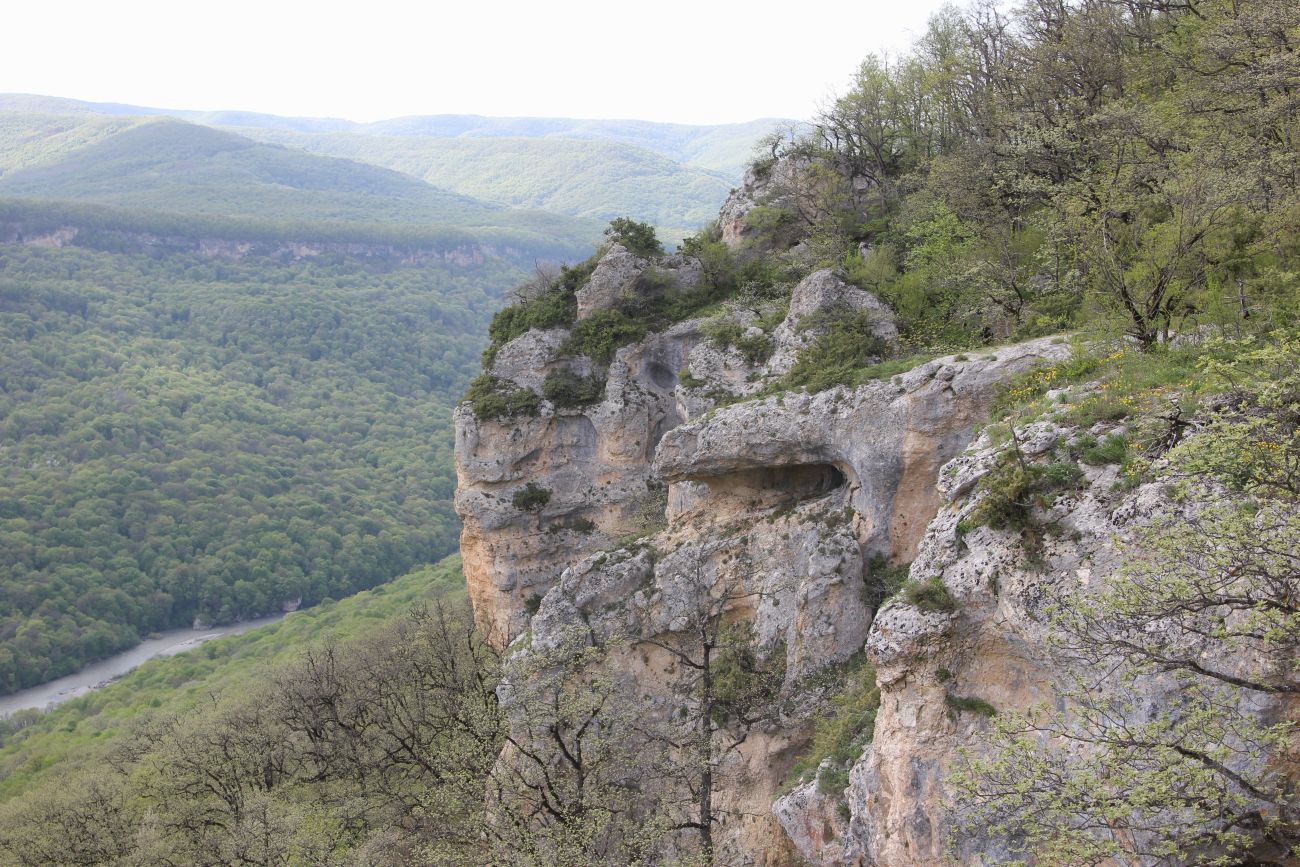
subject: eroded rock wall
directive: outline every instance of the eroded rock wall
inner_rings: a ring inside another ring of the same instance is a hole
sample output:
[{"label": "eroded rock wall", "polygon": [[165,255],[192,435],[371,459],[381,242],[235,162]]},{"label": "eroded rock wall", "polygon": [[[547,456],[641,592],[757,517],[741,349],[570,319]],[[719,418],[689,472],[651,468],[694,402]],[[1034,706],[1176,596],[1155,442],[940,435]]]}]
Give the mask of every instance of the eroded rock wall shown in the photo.
[{"label": "eroded rock wall", "polygon": [[[793,865],[801,855],[771,805],[808,739],[816,696],[809,684],[862,651],[875,617],[871,562],[908,562],[940,505],[940,469],[969,446],[1000,382],[1069,352],[1060,339],[1044,339],[975,354],[937,359],[891,379],[814,394],[793,392],[717,407],[718,389],[743,397],[785,372],[806,335],[798,321],[814,313],[863,309],[878,313],[882,340],[896,336],[886,307],[830,272],[818,272],[796,287],[788,318],[775,330],[772,360],[756,365],[703,339],[700,322],[689,321],[617,351],[602,401],[567,411],[544,401],[537,417],[481,421],[466,406],[457,411],[458,509],[465,523],[462,553],[477,618],[500,645],[527,631],[529,640],[515,644],[516,660],[561,643],[576,628],[615,647],[602,664],[653,717],[668,720],[691,700],[679,690],[680,671],[664,648],[687,645],[696,614],[726,587],[726,618],[746,624],[760,653],[781,655],[780,716],[757,727],[718,766],[719,864]],[[587,373],[590,359],[563,357],[564,331],[528,333],[500,350],[491,374],[535,391],[558,365]],[[623,250],[606,270],[623,289],[587,293],[604,304],[636,283]],[[511,504],[513,493],[531,482],[552,494],[539,513],[522,512]],[[833,817],[804,816],[821,830],[827,852],[851,853]],[[645,536],[647,494],[665,488],[667,499],[654,504],[665,527]]]}]

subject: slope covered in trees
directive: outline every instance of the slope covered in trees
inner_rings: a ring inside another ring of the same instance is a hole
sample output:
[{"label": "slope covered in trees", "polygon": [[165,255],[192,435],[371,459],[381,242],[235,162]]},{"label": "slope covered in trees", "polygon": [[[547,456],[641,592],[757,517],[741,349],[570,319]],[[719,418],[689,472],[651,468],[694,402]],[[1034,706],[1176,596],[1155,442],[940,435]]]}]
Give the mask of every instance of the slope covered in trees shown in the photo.
[{"label": "slope covered in trees", "polygon": [[160,256],[0,245],[0,480],[0,689],[8,691],[58,676],[164,627],[251,616],[300,598],[305,605],[375,585],[454,550],[457,525],[449,505],[452,489],[450,410],[483,346],[481,334],[501,292],[520,272],[498,260],[471,269],[367,263],[338,257],[286,262],[252,258],[237,262],[181,253]]},{"label": "slope covered in trees", "polygon": [[515,138],[613,141],[654,152],[680,163],[738,178],[749,161],[754,141],[777,126],[790,124],[788,120],[769,118],[740,123],[709,125],[689,125],[625,119],[583,119],[536,117],[489,117],[477,115],[438,115],[402,117],[366,123],[333,118],[289,117],[242,111],[192,111],[84,101],[57,97],[10,93],[0,95],[0,110],[51,115],[126,117],[170,116],[210,126],[319,134],[352,133],[371,136],[486,139],[502,137]]},{"label": "slope covered in trees", "polygon": [[[597,226],[544,213],[511,210],[433,187],[405,174],[354,161],[309,154],[190,123],[163,118],[130,125],[76,148],[54,148],[58,158],[16,169],[0,177],[0,196],[97,203],[127,208],[246,219],[306,222],[431,225],[469,229],[529,229],[572,244],[593,237]],[[29,135],[43,136],[50,123],[38,115]],[[8,160],[30,159],[26,150],[10,146]]]},{"label": "slope covered in trees", "polygon": [[626,214],[655,224],[666,237],[681,237],[712,220],[735,180],[731,176],[684,165],[658,153],[637,146],[599,138],[577,140],[564,138],[387,136],[354,133],[308,134],[277,130],[243,128],[239,131],[250,137],[313,152],[375,164],[420,178],[433,185],[504,206],[539,209],[604,222]]},{"label": "slope covered in trees", "polygon": [[331,644],[346,644],[379,632],[414,610],[437,602],[454,607],[464,601],[464,586],[458,558],[453,556],[432,566],[421,567],[373,589],[297,612],[269,626],[212,641],[184,654],[155,657],[110,684],[43,713],[26,709],[0,721],[0,802],[20,802],[43,790],[47,794],[63,785],[74,771],[99,768],[151,718],[169,718],[202,711],[216,696],[254,693],[277,672],[299,660],[305,651]]},{"label": "slope covered in trees", "polygon": [[[576,229],[545,218],[545,214],[483,214],[484,205],[559,214],[599,223],[624,214],[660,226],[667,238],[680,238],[708,222],[739,177],[756,141],[778,125],[778,120],[701,127],[643,122],[449,116],[404,118],[367,124],[321,119],[296,119],[237,112],[179,112],[11,94],[0,96],[0,195],[37,196],[245,217],[257,212],[279,219],[404,222],[414,217],[443,225],[527,227],[572,240]],[[312,158],[309,154],[356,161],[361,167]],[[438,190],[423,189],[411,180],[420,179]],[[170,116],[190,123],[167,123]]]},{"label": "slope covered in trees", "polygon": [[749,218],[761,235],[803,237],[817,260],[845,266],[856,281],[889,299],[917,343],[962,344],[1104,320],[1121,326],[1149,350],[1176,329],[1262,318],[1289,323],[1295,310],[1300,100],[1300,9],[1285,0],[1163,2],[1159,0],[1026,2],[1008,14],[992,3],[940,14],[908,55],[890,60],[869,56],[848,92],[826,111],[812,135],[770,142],[769,170],[782,160],[803,170],[776,174],[766,205]]},{"label": "slope covered in trees", "polygon": [[[1298,151],[1300,10],[1287,0],[1033,1],[1005,16],[990,4],[938,17],[912,53],[895,61],[871,59],[810,135],[770,141],[739,248],[727,248],[714,228],[685,243],[705,266],[702,292],[666,291],[646,305],[619,304],[578,325],[564,351],[606,362],[614,349],[684,317],[713,314],[759,328],[715,328],[711,341],[762,355],[796,279],[828,265],[887,301],[897,315],[902,357],[884,360],[860,319],[824,322],[776,389],[824,390],[897,373],[918,353],[971,349],[1022,336],[1080,329],[1083,351],[1059,369],[1033,371],[1004,394],[1004,462],[980,484],[982,526],[1025,530],[1023,554],[1032,563],[1032,511],[1078,479],[1079,463],[1115,466],[1117,487],[1167,481],[1186,498],[1221,491],[1199,522],[1156,525],[1133,563],[1101,592],[1076,599],[1054,623],[1141,707],[1135,671],[1173,673],[1189,688],[1132,727],[1109,706],[1081,706],[1084,726],[1038,728],[971,695],[946,693],[947,712],[997,750],[959,779],[973,832],[1003,837],[1041,863],[1099,863],[1121,858],[1158,863],[1247,863],[1258,840],[1297,845],[1293,722],[1243,716],[1264,695],[1295,695],[1298,432],[1294,335],[1300,290]],[[628,808],[629,784],[664,776],[640,736],[638,707],[588,672],[605,647],[541,647],[537,681],[522,678],[521,774],[493,788],[496,748],[509,731],[495,709],[496,660],[459,620],[417,620],[342,652],[312,654],[266,692],[231,694],[166,726],[145,726],[113,763],[14,802],[0,822],[17,864],[55,860],[303,863],[608,863],[611,839],[646,864],[667,861],[644,814]],[[840,702],[830,702],[806,767],[824,767],[832,795],[871,736],[876,704],[868,670],[857,666]],[[541,284],[492,324],[494,344],[533,328],[575,324],[577,292],[595,261]],[[1046,412],[1085,431],[1099,420],[1124,421],[1127,431],[1035,464],[1021,455],[1015,429]],[[712,738],[734,718],[698,703],[700,772],[687,788],[701,806],[692,827],[706,835],[724,808],[713,800]],[[750,635],[734,634],[718,663],[733,696],[765,698]],[[961,612],[940,578],[884,586],[924,614]],[[1260,665],[1264,676],[1230,683],[1202,662],[1234,653]],[[501,415],[525,415],[541,398],[517,388],[496,405]],[[1205,632],[1199,614],[1222,607],[1234,612]],[[1205,656],[1184,654],[1191,634],[1215,644]],[[1244,777],[1228,765],[1244,748],[1253,773]],[[1074,738],[1068,750],[1044,751],[1044,737]],[[1067,407],[1055,392],[1062,381],[1081,388]],[[485,824],[483,788],[489,787],[493,822]],[[490,380],[475,397],[503,398]],[[1292,750],[1272,762],[1258,747]]]}]

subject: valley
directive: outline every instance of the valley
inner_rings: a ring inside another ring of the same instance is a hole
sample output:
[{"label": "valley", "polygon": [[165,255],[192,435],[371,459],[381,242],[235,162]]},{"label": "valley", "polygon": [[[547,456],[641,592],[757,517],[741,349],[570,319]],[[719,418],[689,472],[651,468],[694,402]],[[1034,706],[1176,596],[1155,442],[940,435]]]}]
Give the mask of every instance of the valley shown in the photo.
[{"label": "valley", "polygon": [[[0,865],[431,867],[1171,867],[1296,864],[1300,838],[1300,8],[1288,0],[1064,1],[938,8],[898,54],[856,54],[853,76],[809,121],[716,124],[425,113],[368,122],[0,94],[0,710]],[[469,29],[366,98],[407,92],[410,105],[462,106],[479,85],[546,104],[607,88],[615,118],[673,70],[626,42],[577,43],[566,19],[562,44],[512,43],[510,26]],[[701,43],[705,8],[667,21],[676,63],[714,70],[671,94],[684,111],[733,112],[760,79],[766,100],[834,52],[853,15],[737,18]],[[808,44],[764,41],[813,21],[826,32]],[[607,7],[599,32],[651,26]],[[434,61],[462,57],[457,81],[429,80]],[[370,71],[348,63],[339,100]],[[613,49],[619,62],[595,71],[589,57]]]}]

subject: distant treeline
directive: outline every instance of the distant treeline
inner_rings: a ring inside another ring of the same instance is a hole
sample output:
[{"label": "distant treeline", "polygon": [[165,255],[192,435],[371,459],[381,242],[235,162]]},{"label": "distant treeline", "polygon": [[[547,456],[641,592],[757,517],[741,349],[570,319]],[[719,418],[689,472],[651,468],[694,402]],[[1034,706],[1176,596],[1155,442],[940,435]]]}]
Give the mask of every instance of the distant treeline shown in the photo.
[{"label": "distant treeline", "polygon": [[[201,241],[218,241],[249,244],[253,255],[275,255],[287,245],[312,244],[373,248],[370,253],[377,256],[389,251],[400,256],[434,255],[476,249],[488,255],[528,264],[537,259],[563,260],[586,254],[587,249],[547,235],[543,226],[527,230],[491,227],[467,229],[453,227],[349,222],[279,221],[262,219],[199,215],[71,202],[15,198],[0,199],[0,241],[21,242],[32,237],[48,235],[66,228],[77,229],[70,245],[108,252],[186,252],[196,250]],[[366,254],[365,250],[350,248],[348,252]],[[512,219],[518,222],[519,212],[511,212]]]}]

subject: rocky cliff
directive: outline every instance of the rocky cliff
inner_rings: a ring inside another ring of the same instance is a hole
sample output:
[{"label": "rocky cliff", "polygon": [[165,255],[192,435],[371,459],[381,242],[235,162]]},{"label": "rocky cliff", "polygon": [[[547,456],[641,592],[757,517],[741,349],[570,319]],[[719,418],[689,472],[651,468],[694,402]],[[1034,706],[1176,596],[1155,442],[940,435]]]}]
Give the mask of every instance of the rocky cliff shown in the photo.
[{"label": "rocky cliff", "polygon": [[[652,303],[656,293],[705,291],[705,267],[692,257],[637,257],[616,243],[605,251],[576,292],[572,322],[526,332],[496,349],[487,380],[512,399],[492,408],[468,402],[457,410],[458,511],[464,521],[462,556],[477,620],[495,644],[510,649],[507,679],[536,676],[577,641],[584,677],[611,696],[644,745],[618,761],[646,761],[644,774],[617,783],[640,794],[640,810],[669,818],[652,851],[700,854],[725,865],[1002,863],[1018,857],[1002,837],[960,824],[965,809],[949,780],[964,755],[984,751],[993,714],[1042,706],[1063,710],[1080,671],[1053,650],[1047,632],[1060,601],[1098,589],[1119,567],[1135,532],[1172,508],[1162,482],[1120,476],[1120,459],[1072,460],[1089,443],[1126,434],[1115,420],[1080,427],[1067,410],[1100,392],[1094,382],[1047,393],[1060,408],[994,435],[980,430],[1002,385],[1072,356],[1065,339],[1050,337],[888,368],[815,393],[789,387],[789,373],[819,337],[846,320],[870,324],[858,337],[885,355],[896,354],[899,335],[888,306],[832,269],[815,270],[789,288],[788,303],[725,303],[624,341],[605,364],[581,349],[593,326]],[[811,777],[794,775],[833,692],[865,657],[874,669],[880,707],[838,775],[829,758]],[[1051,494],[1013,504],[1026,514],[1016,527],[977,518],[991,475],[1007,465],[1011,446],[1026,476],[1065,479]],[[1145,726],[1182,682],[1157,670],[1138,682],[1139,703],[1123,707],[1122,726]],[[744,246],[744,215],[764,200],[757,177],[724,208],[723,241]],[[502,700],[532,731],[536,700],[507,687]],[[1277,717],[1278,703],[1262,701],[1246,709],[1257,718]],[[552,387],[559,380],[595,384],[579,397]],[[1250,662],[1229,658],[1216,663],[1231,672]],[[1124,838],[1144,847],[1142,829],[1128,829]]]},{"label": "rocky cliff", "polygon": [[[587,405],[568,408],[543,399],[535,415],[479,419],[470,403],[457,410],[458,510],[463,519],[462,557],[479,625],[501,646],[528,632],[519,654],[557,645],[576,626],[600,642],[622,642],[602,664],[665,709],[679,702],[671,657],[643,650],[687,641],[698,611],[712,604],[751,627],[756,647],[782,656],[780,695],[794,710],[754,732],[720,764],[735,784],[718,793],[722,818],[719,851],[722,864],[793,864],[796,843],[814,858],[818,848],[797,830],[788,798],[775,815],[770,807],[809,735],[810,681],[856,656],[873,633],[881,590],[875,571],[911,561],[942,503],[941,470],[970,444],[1000,381],[1068,353],[1064,341],[1048,338],[965,356],[940,357],[885,380],[813,394],[798,392],[733,403],[786,371],[819,318],[858,309],[872,313],[881,339],[896,338],[887,308],[831,271],[818,271],[794,287],[788,314],[771,333],[771,357],[757,364],[705,337],[706,322],[689,319],[618,350],[607,369],[603,396]],[[565,352],[569,329],[532,330],[501,348],[489,372],[498,381],[541,394],[548,374],[561,370],[586,377],[595,364]],[[578,296],[579,321],[637,291],[637,276],[652,267],[668,271],[688,287],[699,266],[682,258],[651,264],[616,246],[607,252]],[[910,751],[915,719],[897,723],[890,710],[882,716],[895,733],[872,752],[873,759]],[[541,507],[520,508],[520,494],[529,488],[546,492]],[[899,770],[891,765],[872,771],[893,785]],[[920,798],[902,810],[906,821],[927,802]],[[878,818],[884,824],[901,822],[891,812]]]}]

